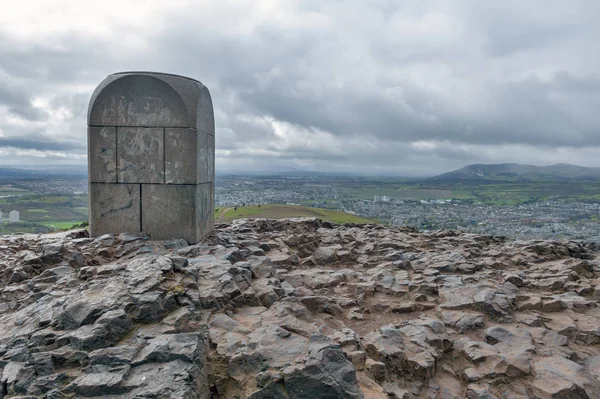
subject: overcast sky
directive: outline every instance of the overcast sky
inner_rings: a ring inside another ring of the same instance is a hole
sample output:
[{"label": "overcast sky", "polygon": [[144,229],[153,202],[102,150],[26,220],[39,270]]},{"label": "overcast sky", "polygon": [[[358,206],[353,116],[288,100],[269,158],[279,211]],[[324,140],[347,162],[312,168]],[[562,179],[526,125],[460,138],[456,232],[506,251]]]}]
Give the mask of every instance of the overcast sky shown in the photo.
[{"label": "overcast sky", "polygon": [[129,70],[159,71],[185,75],[202,81],[211,92],[215,108],[217,172],[281,170],[311,170],[394,175],[432,175],[474,163],[513,162],[542,165],[562,162],[600,167],[600,1],[596,0],[427,0],[275,0],[142,1],[24,0],[3,4],[0,14],[0,164],[86,164],[86,112],[91,91],[110,73]]}]

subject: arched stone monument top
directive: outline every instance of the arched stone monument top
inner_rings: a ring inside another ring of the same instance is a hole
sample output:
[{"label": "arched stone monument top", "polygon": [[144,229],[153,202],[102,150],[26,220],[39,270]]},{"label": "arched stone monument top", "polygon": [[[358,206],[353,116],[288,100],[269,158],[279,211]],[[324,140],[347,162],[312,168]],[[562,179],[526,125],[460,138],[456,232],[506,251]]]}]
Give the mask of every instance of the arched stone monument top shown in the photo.
[{"label": "arched stone monument top", "polygon": [[181,75],[161,72],[143,71],[125,71],[123,72],[117,72],[109,75],[109,76],[124,75],[129,75],[133,74],[138,75],[161,75],[190,80],[197,83],[202,84],[201,82],[195,79]]},{"label": "arched stone monument top", "polygon": [[150,72],[120,72],[110,75],[101,82],[91,96],[88,112],[88,126],[129,126],[194,128],[214,136],[214,116],[211,96],[207,88],[200,82],[194,79],[173,74]]}]

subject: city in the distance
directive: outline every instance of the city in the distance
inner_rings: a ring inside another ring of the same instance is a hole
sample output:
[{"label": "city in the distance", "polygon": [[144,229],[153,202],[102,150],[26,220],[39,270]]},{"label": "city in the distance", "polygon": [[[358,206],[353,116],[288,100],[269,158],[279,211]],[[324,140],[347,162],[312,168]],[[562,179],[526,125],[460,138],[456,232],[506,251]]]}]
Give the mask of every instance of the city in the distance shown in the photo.
[{"label": "city in the distance", "polygon": [[[425,178],[358,176],[297,171],[266,174],[217,174],[215,186],[215,222],[220,223],[246,217],[274,218],[304,216],[313,216],[339,223],[379,223],[387,225],[413,227],[422,231],[448,229],[520,239],[569,239],[600,240],[600,169],[564,164],[541,166],[513,164],[469,165],[461,169]],[[2,217],[0,234],[41,233],[85,226],[88,219],[87,177],[83,168],[25,168],[16,167],[0,167],[0,210]]]}]

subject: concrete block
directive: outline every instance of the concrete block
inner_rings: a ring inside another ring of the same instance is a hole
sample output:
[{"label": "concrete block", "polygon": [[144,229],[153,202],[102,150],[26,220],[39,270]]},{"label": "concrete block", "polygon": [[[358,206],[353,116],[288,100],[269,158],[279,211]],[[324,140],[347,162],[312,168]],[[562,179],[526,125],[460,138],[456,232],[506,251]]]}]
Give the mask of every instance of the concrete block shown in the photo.
[{"label": "concrete block", "polygon": [[90,234],[94,237],[108,233],[123,232],[140,232],[140,185],[136,184],[118,184],[90,183],[89,191],[90,199]]},{"label": "concrete block", "polygon": [[117,183],[117,173],[116,166],[117,162],[116,149],[116,127],[88,127],[88,162],[89,168],[88,173],[90,182]]},{"label": "concrete block", "polygon": [[196,115],[197,119],[195,127],[200,131],[202,131],[214,137],[215,136],[215,132],[214,113],[211,96],[207,88],[205,87],[200,89],[198,98],[197,113]]},{"label": "concrete block", "polygon": [[118,183],[164,183],[164,129],[160,128],[124,127],[117,127]]},{"label": "concrete block", "polygon": [[183,238],[189,243],[196,243],[202,238],[197,234],[196,223],[196,210],[195,203],[196,185],[175,185],[153,184],[144,184],[141,189],[142,195],[142,232],[149,234],[153,239],[162,240],[178,238]]},{"label": "concrete block", "polygon": [[214,181],[214,151],[215,153],[214,144],[215,142],[214,137],[203,132],[199,132],[198,141],[198,147],[197,151],[198,157],[198,168],[197,172],[198,178],[198,183],[206,183]]},{"label": "concrete block", "polygon": [[198,142],[198,135],[207,136],[204,132],[199,132],[195,129],[183,128],[165,128],[165,184],[197,184],[197,171],[200,157],[197,154],[201,146]]},{"label": "concrete block", "polygon": [[197,229],[201,237],[204,237],[212,231],[214,227],[214,183],[207,183],[203,184],[198,184],[196,190],[196,211],[198,216],[197,221]]},{"label": "concrete block", "polygon": [[208,145],[210,151],[208,155],[209,159],[209,162],[207,166],[209,169],[210,177],[210,181],[214,183],[215,179],[215,153],[216,149],[215,144],[215,136],[213,135],[208,137],[209,139]]}]

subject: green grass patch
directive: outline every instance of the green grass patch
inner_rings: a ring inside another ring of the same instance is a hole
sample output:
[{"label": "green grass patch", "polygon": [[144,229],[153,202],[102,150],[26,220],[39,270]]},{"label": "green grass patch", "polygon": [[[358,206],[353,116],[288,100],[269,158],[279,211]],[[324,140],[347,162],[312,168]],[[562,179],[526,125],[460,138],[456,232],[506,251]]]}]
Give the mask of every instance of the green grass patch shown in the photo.
[{"label": "green grass patch", "polygon": [[222,216],[221,221],[227,223],[239,218],[265,218],[274,219],[298,217],[316,217],[326,221],[337,223],[380,224],[377,220],[368,219],[338,211],[316,208],[310,208],[301,206],[293,205],[266,204],[259,206],[255,205],[251,206],[240,207],[236,210],[233,208],[227,210]]},{"label": "green grass patch", "polygon": [[41,224],[47,226],[53,226],[56,228],[61,230],[68,229],[76,225],[83,223],[83,221],[77,220],[73,221],[45,221],[39,224]]},{"label": "green grass patch", "polygon": [[220,218],[223,213],[227,208],[226,206],[223,206],[219,207],[215,207],[215,220],[219,218]]}]

